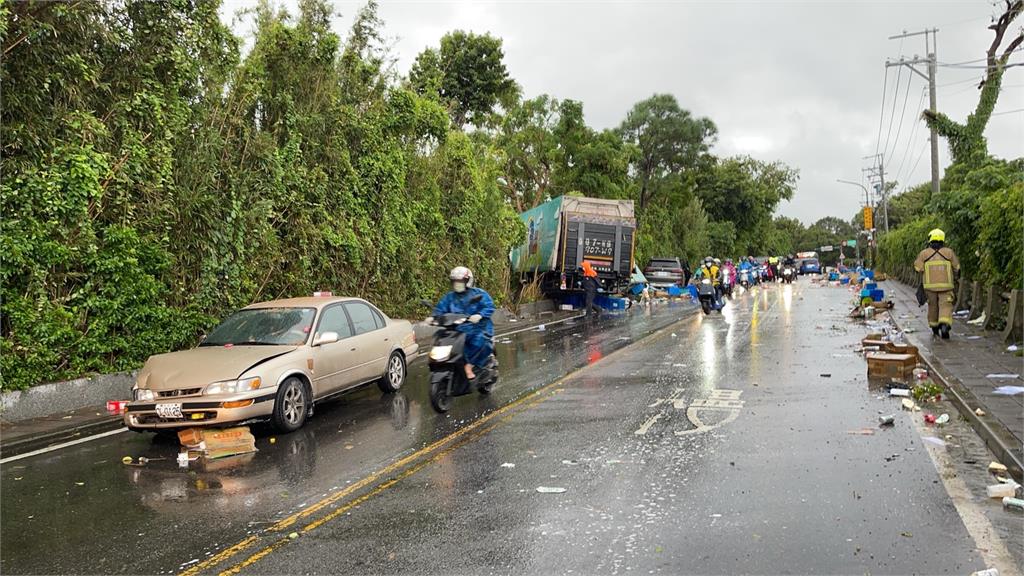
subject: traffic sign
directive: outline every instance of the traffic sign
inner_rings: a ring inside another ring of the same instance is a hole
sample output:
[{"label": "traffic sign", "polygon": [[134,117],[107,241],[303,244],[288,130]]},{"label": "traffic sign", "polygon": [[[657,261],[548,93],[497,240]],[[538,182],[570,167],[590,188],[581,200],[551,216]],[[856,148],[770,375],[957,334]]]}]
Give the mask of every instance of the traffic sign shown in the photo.
[{"label": "traffic sign", "polygon": [[822,246],[820,249],[821,252],[829,252],[833,251],[834,247],[830,245],[826,245],[828,246]]},{"label": "traffic sign", "polygon": [[847,240],[845,245],[851,247],[856,247],[857,245],[857,241],[858,240],[855,239],[851,240]]},{"label": "traffic sign", "polygon": [[871,230],[874,228],[873,223],[873,211],[871,206],[866,206],[863,210],[864,230]]}]

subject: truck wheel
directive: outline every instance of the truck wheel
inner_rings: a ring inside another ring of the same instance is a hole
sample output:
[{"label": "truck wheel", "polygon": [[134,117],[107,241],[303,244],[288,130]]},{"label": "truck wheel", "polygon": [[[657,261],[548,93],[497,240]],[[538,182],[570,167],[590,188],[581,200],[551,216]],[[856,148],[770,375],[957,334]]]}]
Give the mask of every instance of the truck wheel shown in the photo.
[{"label": "truck wheel", "polygon": [[275,399],[272,419],[273,427],[282,433],[293,432],[302,426],[306,420],[309,409],[309,397],[304,385],[298,378],[292,377],[287,379],[281,384]]},{"label": "truck wheel", "polygon": [[385,373],[379,381],[378,379],[378,385],[382,392],[387,393],[397,392],[403,386],[406,375],[406,364],[403,356],[400,352],[396,351],[390,355],[387,363]]}]

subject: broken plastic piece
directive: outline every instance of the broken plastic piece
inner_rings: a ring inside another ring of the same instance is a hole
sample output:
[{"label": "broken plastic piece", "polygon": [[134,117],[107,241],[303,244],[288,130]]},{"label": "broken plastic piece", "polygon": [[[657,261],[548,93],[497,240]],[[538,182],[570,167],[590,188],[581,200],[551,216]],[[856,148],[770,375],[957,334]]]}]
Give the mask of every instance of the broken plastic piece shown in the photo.
[{"label": "broken plastic piece", "polygon": [[977,408],[975,411],[976,416],[983,417],[986,415],[985,411],[980,408]]},{"label": "broken plastic piece", "polygon": [[995,568],[988,568],[988,569],[977,571],[972,573],[971,576],[999,576],[999,571]]},{"label": "broken plastic piece", "polygon": [[949,422],[950,418],[948,414],[944,413],[935,419],[935,423],[939,425],[943,425]]},{"label": "broken plastic piece", "polygon": [[913,411],[917,406],[913,401],[908,398],[904,398],[902,401],[902,407],[904,410]]},{"label": "broken plastic piece", "polygon": [[1018,386],[1000,386],[993,391],[994,394],[1001,395],[1006,395],[1011,396],[1024,393],[1024,387]]},{"label": "broken plastic piece", "polygon": [[1004,497],[1002,500],[1003,507],[1017,510],[1024,511],[1024,500],[1018,498],[1010,497]]},{"label": "broken plastic piece", "polygon": [[1012,482],[1010,483],[991,485],[986,488],[987,496],[990,498],[1005,498],[1007,497],[1014,498],[1017,484]]},{"label": "broken plastic piece", "polygon": [[540,486],[536,488],[536,492],[549,494],[558,493],[563,493],[567,491],[567,489],[563,487],[552,487]]},{"label": "broken plastic piece", "polygon": [[500,467],[505,468],[514,468],[516,464],[512,463],[506,462],[500,465]]},{"label": "broken plastic piece", "polygon": [[932,436],[924,437],[923,436],[922,440],[928,443],[932,444],[936,446],[942,447],[946,446],[946,442],[939,438]]},{"label": "broken plastic piece", "polygon": [[890,391],[890,396],[899,397],[910,397],[910,390],[903,388],[891,388]]}]

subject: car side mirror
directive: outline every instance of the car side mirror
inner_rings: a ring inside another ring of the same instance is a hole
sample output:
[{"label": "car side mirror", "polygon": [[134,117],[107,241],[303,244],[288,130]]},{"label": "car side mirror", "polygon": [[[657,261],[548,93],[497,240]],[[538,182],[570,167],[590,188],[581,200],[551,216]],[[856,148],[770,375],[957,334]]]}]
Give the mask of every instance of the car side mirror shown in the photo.
[{"label": "car side mirror", "polygon": [[337,342],[339,339],[339,334],[336,332],[324,332],[315,338],[313,345],[316,346],[320,346]]}]

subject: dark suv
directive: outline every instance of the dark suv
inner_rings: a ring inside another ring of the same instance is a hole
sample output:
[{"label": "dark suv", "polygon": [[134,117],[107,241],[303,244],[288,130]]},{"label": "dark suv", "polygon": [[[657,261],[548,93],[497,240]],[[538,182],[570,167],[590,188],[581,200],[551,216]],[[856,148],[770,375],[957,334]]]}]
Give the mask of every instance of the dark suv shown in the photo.
[{"label": "dark suv", "polygon": [[644,270],[644,274],[651,286],[661,288],[683,283],[684,279],[683,268],[678,258],[652,258]]}]

